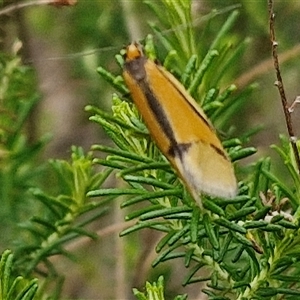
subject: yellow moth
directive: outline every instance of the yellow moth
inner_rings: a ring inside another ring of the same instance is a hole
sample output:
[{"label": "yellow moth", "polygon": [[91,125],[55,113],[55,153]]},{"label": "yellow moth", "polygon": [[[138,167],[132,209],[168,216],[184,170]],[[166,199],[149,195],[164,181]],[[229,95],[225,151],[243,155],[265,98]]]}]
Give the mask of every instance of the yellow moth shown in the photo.
[{"label": "yellow moth", "polygon": [[193,98],[189,95],[183,86],[174,76],[161,66],[144,56],[138,44],[132,43],[126,49],[123,77],[130,91],[132,98],[140,113],[153,139],[161,151],[171,163],[195,199],[201,204],[199,194],[203,192],[213,196],[228,198],[235,197],[237,190],[237,185],[233,167],[209,120]]}]

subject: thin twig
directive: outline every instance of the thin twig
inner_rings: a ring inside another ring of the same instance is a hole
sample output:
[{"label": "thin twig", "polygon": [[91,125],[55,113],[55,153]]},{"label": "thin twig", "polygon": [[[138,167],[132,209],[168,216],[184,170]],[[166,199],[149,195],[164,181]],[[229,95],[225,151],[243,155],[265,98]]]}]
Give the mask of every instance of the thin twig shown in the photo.
[{"label": "thin twig", "polygon": [[300,96],[297,96],[296,98],[289,108],[289,112],[291,113],[295,110],[296,106],[296,105],[300,104]]},{"label": "thin twig", "polygon": [[11,4],[0,10],[0,16],[10,14],[17,10],[27,7],[32,6],[45,5],[49,5],[51,4],[55,6],[71,6],[75,4],[77,2],[74,0],[31,0],[33,1],[19,2]]},{"label": "thin twig", "polygon": [[274,22],[275,16],[273,8],[273,0],[268,0],[269,15],[270,37],[272,45],[272,54],[273,58],[274,66],[276,73],[277,80],[275,83],[278,89],[281,99],[281,101],[285,117],[286,124],[291,144],[293,152],[295,157],[296,163],[298,170],[298,174],[300,174],[300,159],[299,152],[297,148],[296,140],[292,123],[291,114],[289,110],[289,106],[287,101],[285,92],[283,82],[280,71],[277,49],[278,44],[276,40],[275,35]]},{"label": "thin twig", "polygon": [[[255,65],[240,76],[235,80],[235,84],[237,85],[238,89],[242,90],[259,77],[267,73],[274,68],[274,66],[272,58],[268,58],[264,60]],[[284,63],[289,61],[297,57],[299,57],[300,53],[300,44],[296,44],[293,48],[279,54],[279,59],[281,63],[281,65]]]},{"label": "thin twig", "polygon": [[[108,236],[110,236],[110,237],[114,234],[118,233],[123,230],[129,228],[135,224],[137,220],[133,220],[131,221],[115,223],[104,228],[99,229],[96,233],[100,240]],[[65,248],[67,251],[72,252],[76,250],[77,249],[81,249],[84,247],[89,247],[90,244],[96,242],[89,237],[82,236],[84,237],[82,237],[71,242],[66,245]]]}]

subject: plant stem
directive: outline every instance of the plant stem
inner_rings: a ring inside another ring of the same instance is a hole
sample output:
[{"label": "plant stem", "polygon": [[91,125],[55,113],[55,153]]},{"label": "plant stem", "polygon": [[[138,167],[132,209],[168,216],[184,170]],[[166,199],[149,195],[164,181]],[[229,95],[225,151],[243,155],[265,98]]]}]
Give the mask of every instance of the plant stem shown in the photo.
[{"label": "plant stem", "polygon": [[296,140],[292,123],[291,114],[286,97],[283,82],[280,71],[278,56],[277,49],[278,44],[276,40],[275,35],[274,23],[275,15],[273,9],[273,0],[268,0],[269,16],[270,37],[272,45],[272,53],[274,66],[276,73],[277,81],[274,83],[277,87],[280,94],[281,100],[282,105],[285,117],[286,124],[291,144],[292,148],[295,158],[298,171],[298,174],[300,174],[300,159],[299,152],[297,148]]}]

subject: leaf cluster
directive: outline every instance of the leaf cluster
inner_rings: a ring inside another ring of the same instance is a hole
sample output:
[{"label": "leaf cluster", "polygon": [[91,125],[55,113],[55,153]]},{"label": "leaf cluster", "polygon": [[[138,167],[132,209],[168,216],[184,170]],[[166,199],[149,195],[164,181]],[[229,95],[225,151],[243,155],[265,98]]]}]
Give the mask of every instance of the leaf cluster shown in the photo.
[{"label": "leaf cluster", "polygon": [[[34,139],[31,132],[26,130],[30,125],[32,121],[30,117],[34,109],[40,98],[35,89],[35,79],[33,71],[28,67],[22,65],[20,58],[17,54],[18,46],[17,42],[13,54],[8,54],[0,53],[0,183],[1,206],[0,217],[0,224],[13,229],[13,223],[21,219],[28,211],[28,207],[25,203],[26,192],[36,181],[41,172],[42,168],[37,166],[37,159],[38,155],[43,148],[48,138],[45,137],[39,140]],[[14,234],[13,230],[7,230],[7,235],[2,235],[4,244],[9,240],[9,236]]]},{"label": "leaf cluster", "polygon": [[[164,294],[164,279],[161,275],[156,282],[150,283],[151,282],[146,282],[145,290],[146,290],[144,293],[137,290],[138,289],[133,289],[133,292],[135,296],[136,296],[138,300],[163,300],[165,299]],[[183,300],[187,299],[187,295],[186,294],[184,295],[179,295],[174,298],[174,300]]]},{"label": "leaf cluster", "polygon": [[[34,297],[42,299],[47,292],[46,285],[56,281],[55,300],[59,297],[61,285],[63,279],[57,272],[51,257],[55,255],[63,255],[72,258],[72,252],[65,249],[65,245],[71,241],[75,242],[84,236],[97,240],[97,234],[87,228],[93,221],[97,220],[106,213],[108,209],[106,205],[113,197],[101,202],[93,201],[85,196],[87,192],[101,186],[111,171],[109,170],[95,172],[92,162],[91,153],[85,154],[81,148],[72,147],[71,162],[64,160],[52,160],[47,164],[41,165],[38,159],[40,153],[47,141],[47,137],[36,141],[35,137],[31,140],[31,132],[26,130],[29,123],[33,121],[31,116],[40,98],[36,92],[34,72],[30,67],[22,65],[20,58],[17,54],[18,49],[16,45],[15,53],[10,55],[1,53],[0,58],[0,193],[1,204],[0,219],[2,229],[1,247],[14,249],[14,255],[9,251],[3,252],[0,272],[1,288],[1,299],[18,299],[28,300]],[[31,280],[36,273],[46,279],[41,281],[39,295],[36,295],[37,279]],[[40,187],[46,177],[47,182],[44,188]]]},{"label": "leaf cluster", "polygon": [[0,264],[0,298],[7,300],[32,300],[35,296],[38,288],[37,279],[28,280],[22,277],[23,276],[18,276],[14,277],[12,270],[13,269],[14,257],[10,250],[7,250],[2,253]]},{"label": "leaf cluster", "polygon": [[[88,193],[89,196],[127,195],[129,199],[123,200],[122,207],[131,207],[135,209],[127,215],[126,220],[137,219],[136,224],[121,233],[122,236],[144,228],[150,228],[162,232],[163,236],[156,247],[157,257],[152,264],[154,266],[165,261],[182,258],[188,271],[183,281],[183,285],[204,282],[207,286],[202,290],[212,299],[270,299],[275,296],[286,295],[295,295],[299,293],[297,280],[298,272],[298,260],[295,254],[298,242],[298,221],[294,214],[298,208],[298,196],[299,176],[295,170],[288,142],[283,142],[282,147],[275,147],[285,161],[296,188],[286,185],[272,173],[270,158],[265,158],[244,169],[237,167],[241,174],[248,170],[249,174],[239,185],[239,194],[236,198],[228,200],[213,198],[203,195],[204,212],[199,209],[165,159],[153,144],[134,106],[126,100],[128,92],[120,76],[115,76],[101,67],[97,70],[120,94],[113,96],[112,115],[90,106],[86,109],[94,114],[90,119],[101,125],[118,148],[93,145],[93,151],[100,151],[108,154],[105,159],[95,158],[95,162],[118,171],[116,175],[128,183],[128,188],[100,189]],[[161,1],[166,9],[158,10],[155,3],[150,2],[165,27],[176,28],[186,25],[170,37],[155,26],[155,32],[168,52],[163,64],[175,74],[180,72],[180,78],[187,89],[202,106],[204,110],[218,129],[224,129],[233,116],[244,102],[252,87],[241,93],[235,93],[235,86],[224,87],[222,78],[226,75],[226,71],[232,64],[237,62],[248,40],[242,41],[235,47],[227,38],[228,33],[234,22],[237,15],[236,11],[232,12],[205,55],[200,60],[194,48],[195,43],[185,41],[193,38],[191,23],[189,1]],[[251,147],[245,148],[241,145],[248,139],[243,137],[227,139],[223,143],[234,162],[255,153],[255,149]],[[144,47],[148,57],[156,57],[152,37],[147,37]],[[122,67],[122,57],[117,55],[117,60]]]},{"label": "leaf cluster", "polygon": [[22,228],[24,233],[18,241],[15,254],[16,258],[14,267],[27,276],[36,271],[46,277],[52,277],[57,275],[54,266],[49,258],[54,255],[64,255],[71,258],[73,254],[65,249],[66,243],[77,239],[80,237],[86,236],[93,239],[97,239],[97,234],[86,229],[87,225],[104,215],[107,211],[106,202],[89,201],[85,194],[90,190],[100,186],[110,173],[109,171],[104,172],[94,173],[90,155],[85,155],[80,148],[73,147],[72,157],[72,161],[68,162],[64,160],[52,160],[51,164],[56,174],[60,187],[60,191],[57,196],[53,196],[38,188],[31,188],[32,195],[35,197],[36,202],[41,204],[43,214],[34,216],[29,220],[20,224],[20,228]]},{"label": "leaf cluster", "polygon": [[[86,110],[92,115],[90,119],[100,125],[113,142],[115,146],[92,145],[92,153],[84,154],[81,148],[73,147],[71,161],[54,160],[50,162],[57,185],[56,194],[40,188],[33,181],[41,172],[36,163],[36,157],[45,144],[46,139],[32,142],[25,126],[39,99],[34,87],[34,75],[30,68],[22,66],[17,55],[8,56],[0,53],[0,166],[1,221],[7,229],[6,218],[21,221],[17,214],[21,210],[27,220],[19,224],[14,256],[10,251],[3,252],[0,264],[0,299],[43,299],[48,282],[56,280],[56,300],[63,280],[57,272],[50,257],[60,254],[72,258],[72,252],[65,247],[66,243],[85,236],[96,240],[98,234],[88,229],[91,223],[105,214],[107,203],[119,196],[123,199],[121,206],[129,210],[125,220],[137,220],[134,225],[121,232],[121,237],[148,227],[162,233],[155,249],[158,255],[152,263],[153,267],[167,261],[176,262],[179,258],[186,269],[182,284],[201,284],[202,291],[211,299],[296,299],[300,293],[299,279],[300,273],[299,218],[300,181],[289,141],[282,135],[280,145],[272,146],[280,157],[286,169],[287,179],[283,180],[274,171],[270,157],[262,158],[246,167],[238,166],[238,161],[255,153],[256,148],[243,146],[249,141],[250,132],[237,137],[232,118],[246,101],[254,86],[239,92],[233,84],[228,84],[250,39],[239,41],[231,31],[238,17],[238,11],[232,11],[214,39],[208,34],[209,23],[220,13],[214,11],[200,22],[206,23],[199,37],[195,25],[199,20],[193,19],[191,1],[185,0],[174,1],[164,0],[147,2],[161,24],[150,24],[158,43],[149,35],[143,43],[146,54],[151,60],[159,57],[165,67],[176,76],[201,106],[217,129],[227,133],[223,144],[235,166],[239,181],[239,196],[226,200],[202,195],[204,210],[200,210],[166,159],[155,146],[139,114],[131,101],[122,77],[99,67],[97,72],[117,90],[113,97],[112,114],[93,106],[87,106]],[[138,299],[164,299],[164,283],[161,276],[155,284],[146,283],[146,292],[133,291]],[[126,186],[102,189],[102,184],[111,173],[124,181]],[[32,278],[35,273],[46,278],[37,293],[37,280]],[[122,52],[115,58],[121,69],[124,63]],[[187,299],[186,294],[174,299]]]}]

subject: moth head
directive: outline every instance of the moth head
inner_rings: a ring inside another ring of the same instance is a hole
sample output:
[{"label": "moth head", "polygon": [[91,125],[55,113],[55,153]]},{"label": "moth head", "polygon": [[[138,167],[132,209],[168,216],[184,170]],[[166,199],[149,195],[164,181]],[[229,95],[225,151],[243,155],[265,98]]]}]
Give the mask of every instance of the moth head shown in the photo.
[{"label": "moth head", "polygon": [[126,62],[134,60],[139,58],[143,56],[143,53],[141,45],[136,42],[133,42],[126,47],[126,52],[124,56],[124,58]]}]

